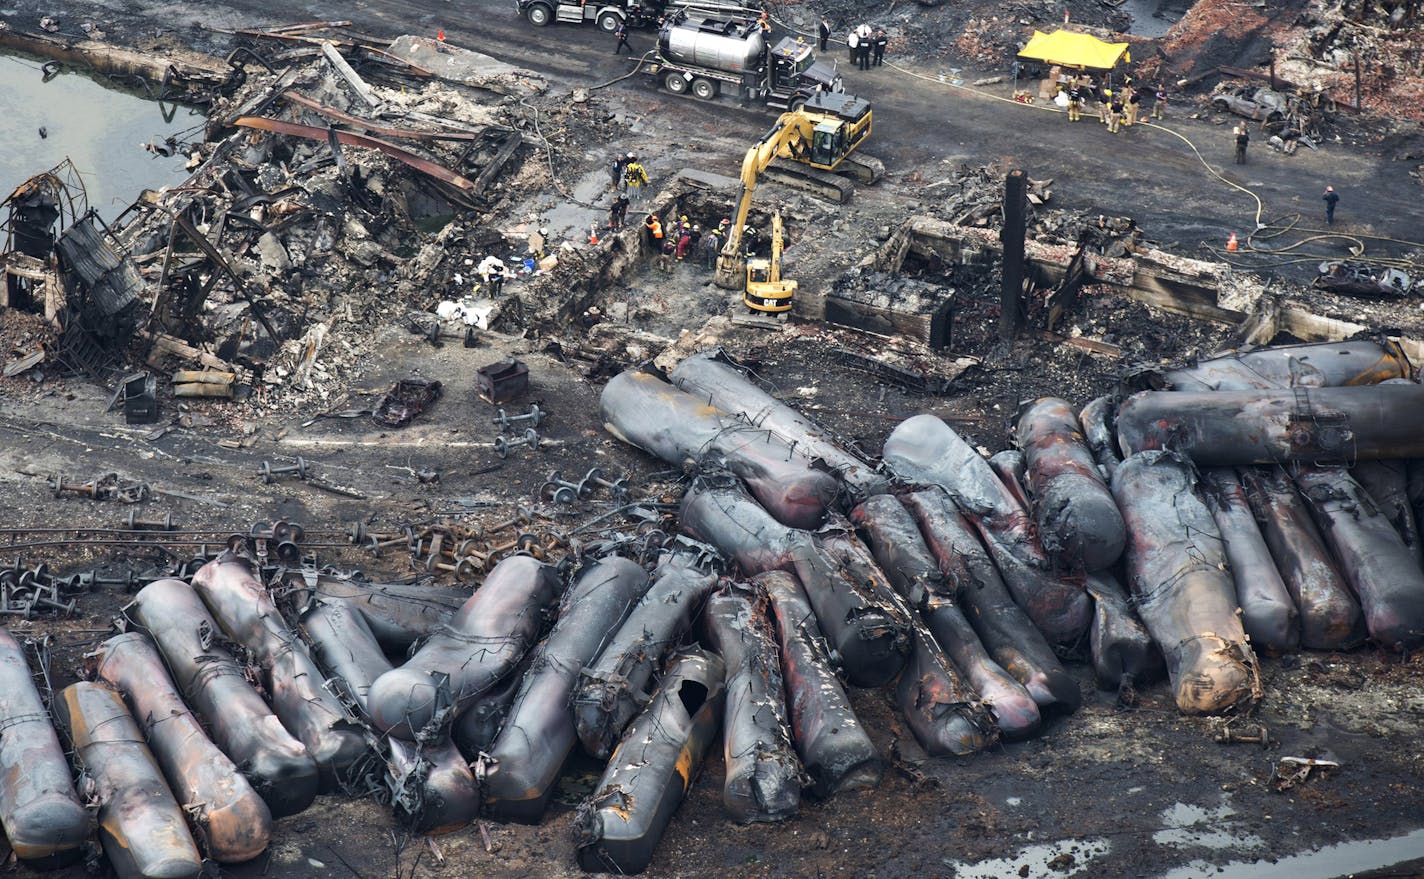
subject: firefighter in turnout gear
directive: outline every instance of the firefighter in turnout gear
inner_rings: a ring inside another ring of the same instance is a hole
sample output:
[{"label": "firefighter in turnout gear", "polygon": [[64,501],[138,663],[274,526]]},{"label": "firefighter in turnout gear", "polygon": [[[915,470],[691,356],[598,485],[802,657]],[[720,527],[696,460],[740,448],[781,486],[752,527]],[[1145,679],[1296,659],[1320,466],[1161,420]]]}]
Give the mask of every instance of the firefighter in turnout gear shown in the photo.
[{"label": "firefighter in turnout gear", "polygon": [[649,184],[649,178],[645,168],[638,160],[636,155],[630,154],[624,170],[624,178],[633,202],[637,203],[641,201],[644,188]]},{"label": "firefighter in turnout gear", "polygon": [[1069,87],[1067,92],[1068,102],[1067,112],[1069,122],[1075,122],[1080,121],[1081,115],[1082,93],[1079,86],[1075,80]]}]

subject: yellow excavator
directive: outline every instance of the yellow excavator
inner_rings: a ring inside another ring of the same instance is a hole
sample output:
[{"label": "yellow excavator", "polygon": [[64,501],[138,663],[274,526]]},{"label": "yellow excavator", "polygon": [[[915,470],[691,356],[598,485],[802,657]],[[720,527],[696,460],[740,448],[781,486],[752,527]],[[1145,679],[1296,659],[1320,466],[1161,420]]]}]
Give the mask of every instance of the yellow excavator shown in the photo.
[{"label": "yellow excavator", "polygon": [[746,275],[744,303],[750,310],[763,314],[783,314],[791,309],[793,297],[798,285],[796,280],[782,280],[780,266],[783,244],[783,225],[780,213],[776,210],[772,217],[769,258],[756,257],[745,259]]},{"label": "yellow excavator", "polygon": [[[846,203],[854,190],[838,173],[872,184],[883,175],[883,164],[866,155],[851,156],[872,132],[872,114],[870,101],[840,93],[822,93],[781,115],[771,129],[746,152],[740,173],[740,192],[727,240],[720,251],[714,280],[721,288],[744,290],[744,303],[751,311],[766,314],[789,312],[796,282],[781,280],[779,263],[783,239],[779,213],[773,217],[772,259],[748,261],[742,245],[752,198],[759,179],[764,176],[838,203]],[[776,158],[790,159],[793,164],[771,165]],[[752,264],[758,264],[758,279],[753,279]]]}]

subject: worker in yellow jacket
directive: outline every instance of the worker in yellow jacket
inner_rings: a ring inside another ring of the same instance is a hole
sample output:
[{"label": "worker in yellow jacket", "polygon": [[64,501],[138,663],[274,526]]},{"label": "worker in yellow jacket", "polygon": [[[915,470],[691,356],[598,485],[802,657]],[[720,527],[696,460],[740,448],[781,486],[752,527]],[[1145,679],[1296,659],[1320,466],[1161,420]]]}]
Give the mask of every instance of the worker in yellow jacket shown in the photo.
[{"label": "worker in yellow jacket", "polygon": [[626,182],[629,189],[630,198],[633,203],[637,203],[641,201],[644,188],[649,184],[649,178],[645,168],[638,160],[636,155],[630,154],[624,173]]}]

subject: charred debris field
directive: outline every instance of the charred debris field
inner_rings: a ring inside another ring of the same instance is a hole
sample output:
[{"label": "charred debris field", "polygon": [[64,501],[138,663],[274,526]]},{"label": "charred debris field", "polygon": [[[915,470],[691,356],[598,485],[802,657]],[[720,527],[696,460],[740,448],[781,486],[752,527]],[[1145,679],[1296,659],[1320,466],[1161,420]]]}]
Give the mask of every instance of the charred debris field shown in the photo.
[{"label": "charred debris field", "polygon": [[[82,151],[59,126],[36,133],[36,164],[0,203],[0,825],[17,875],[177,877],[575,876],[593,872],[674,877],[1397,876],[1424,872],[1424,567],[1424,405],[1417,171],[1424,151],[1407,93],[1420,77],[1415,3],[1158,4],[1165,36],[1139,37],[1126,4],[1069,3],[1074,29],[1131,45],[1123,74],[1168,91],[1172,130],[1195,151],[1081,122],[1070,140],[1023,135],[1053,98],[1048,66],[1000,77],[1033,32],[1061,25],[1062,5],[780,3],[714,12],[715,27],[669,7],[662,35],[628,6],[532,2],[473,5],[469,22],[421,4],[370,4],[338,23],[322,8],[19,5],[0,18],[0,43],[48,83],[63,64],[196,115],[145,147],[187,177],[95,213]],[[861,22],[885,30],[889,67],[852,71],[842,37]],[[1252,114],[1252,165],[1232,169],[1223,132]],[[738,77],[694,51],[709,35],[744,50]],[[1349,192],[1336,224],[1318,228],[1328,179]],[[627,20],[633,61],[602,28]],[[811,63],[820,15],[837,41]]]}]

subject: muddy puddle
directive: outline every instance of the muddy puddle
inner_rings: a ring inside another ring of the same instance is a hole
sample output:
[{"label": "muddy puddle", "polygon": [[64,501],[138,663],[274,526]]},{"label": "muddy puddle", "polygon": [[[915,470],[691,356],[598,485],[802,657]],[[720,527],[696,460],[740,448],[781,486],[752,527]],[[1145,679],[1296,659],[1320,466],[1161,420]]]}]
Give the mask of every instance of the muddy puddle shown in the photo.
[{"label": "muddy puddle", "polygon": [[1066,877],[1099,875],[1092,862],[1111,851],[1111,843],[1105,839],[1087,839],[1083,840],[1067,840],[1025,846],[1013,855],[969,864],[945,859],[945,864],[952,868],[955,879],[1009,879],[1009,877],[1054,875]]},{"label": "muddy puddle", "polygon": [[[558,201],[541,212],[542,225],[549,230],[552,240],[586,241],[595,227],[601,234],[608,221],[608,207],[611,201],[608,191],[608,176],[602,170],[585,175],[573,184],[571,192],[572,200]],[[631,216],[634,210],[630,208],[630,221],[639,219]]]},{"label": "muddy puddle", "polygon": [[1165,36],[1170,29],[1185,14],[1185,4],[1174,3],[1169,0],[1125,0],[1118,9],[1131,16],[1131,25],[1126,32],[1135,36],[1153,38]]},{"label": "muddy puddle", "polygon": [[166,139],[201,139],[204,117],[187,109],[153,102],[66,67],[48,76],[39,58],[0,54],[0,103],[6,122],[0,129],[0,191],[6,194],[32,176],[47,171],[69,157],[82,176],[89,203],[106,221],[114,218],[145,189],[173,185],[184,180],[186,156],[180,152],[167,157],[145,148],[146,143],[164,151],[171,149]]},{"label": "muddy puddle", "polygon": [[[1343,876],[1352,876],[1424,858],[1424,828],[1404,835],[1390,838],[1347,842],[1269,860],[1212,865],[1202,861],[1193,861],[1164,875],[1161,879],[1201,879],[1223,875],[1238,879],[1331,879]],[[1383,875],[1413,876],[1419,875],[1415,870],[1407,869],[1398,873],[1388,872]]]},{"label": "muddy puddle", "polygon": [[[1424,858],[1424,829],[1393,837],[1348,842],[1287,854],[1261,837],[1232,826],[1237,813],[1226,797],[1214,807],[1177,802],[1159,814],[1160,829],[1150,835],[1152,845],[1181,851],[1193,858],[1167,872],[1159,875],[1159,879],[1204,879],[1226,875],[1236,879],[1332,879],[1379,870],[1383,876],[1417,876],[1418,859]],[[1083,877],[1101,875],[1097,862],[1130,840],[1120,840],[1117,847],[1111,838],[1099,837],[1027,843],[1007,856],[976,861],[942,860],[956,879],[1010,879],[1017,876],[1044,876]],[[1238,859],[1225,864],[1209,859],[1214,853],[1218,859],[1228,852]],[[1019,806],[1016,798],[1009,798],[1005,805]],[[1406,868],[1399,872],[1386,869],[1399,866]]]}]

